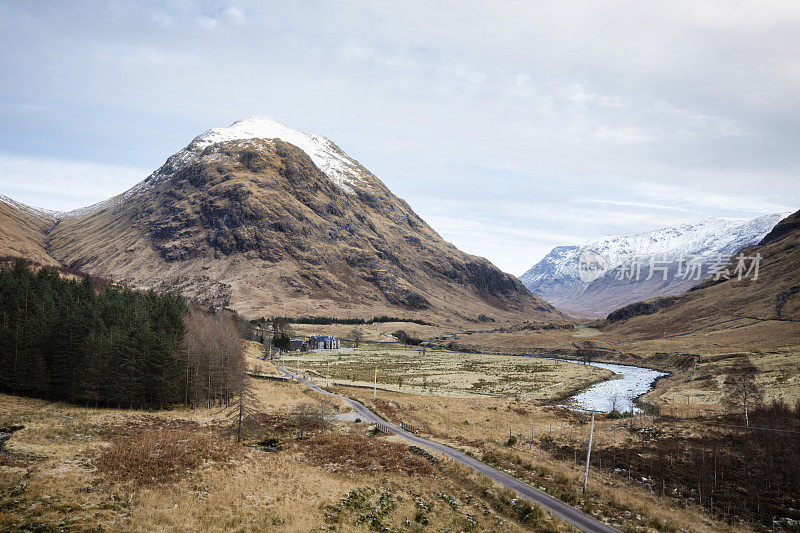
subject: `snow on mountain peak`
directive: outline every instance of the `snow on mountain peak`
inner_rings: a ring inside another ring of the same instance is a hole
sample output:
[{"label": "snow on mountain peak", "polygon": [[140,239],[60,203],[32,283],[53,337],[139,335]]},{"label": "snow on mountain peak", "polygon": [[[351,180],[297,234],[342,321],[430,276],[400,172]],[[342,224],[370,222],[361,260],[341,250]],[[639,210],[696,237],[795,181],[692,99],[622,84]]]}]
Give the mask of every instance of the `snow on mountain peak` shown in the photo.
[{"label": "snow on mountain peak", "polygon": [[[602,258],[606,270],[612,271],[633,257],[657,257],[662,258],[697,257],[705,263],[715,256],[732,256],[745,246],[757,243],[781,220],[790,213],[779,213],[751,219],[731,218],[713,218],[672,226],[637,234],[604,237],[576,246],[560,246],[555,248],[536,265],[519,278],[533,292],[554,305],[573,310],[583,311],[585,291],[591,286],[598,289],[609,281],[604,278],[594,281],[581,279],[579,267],[582,254],[591,253]],[[644,299],[657,295],[631,290],[636,299]],[[675,285],[681,289],[689,288]]]},{"label": "snow on mountain peak", "polygon": [[189,146],[190,149],[201,150],[207,146],[218,143],[237,140],[256,139],[278,139],[291,144],[303,150],[319,168],[335,184],[347,192],[352,192],[354,185],[358,182],[361,171],[358,164],[344,153],[331,141],[323,136],[296,131],[281,123],[261,117],[252,117],[239,120],[225,128],[213,128],[196,137]]},{"label": "snow on mountain peak", "polygon": [[318,168],[337,186],[344,192],[352,194],[362,180],[366,171],[358,162],[348,156],[330,140],[323,136],[296,131],[281,123],[262,117],[251,117],[239,120],[224,128],[211,128],[193,139],[189,145],[169,158],[166,164],[155,171],[143,181],[116,197],[82,208],[61,214],[64,218],[77,218],[86,216],[117,204],[121,201],[148,190],[156,183],[167,177],[177,169],[188,165],[197,160],[204,149],[215,144],[232,141],[258,139],[279,139],[295,146],[305,152]]}]

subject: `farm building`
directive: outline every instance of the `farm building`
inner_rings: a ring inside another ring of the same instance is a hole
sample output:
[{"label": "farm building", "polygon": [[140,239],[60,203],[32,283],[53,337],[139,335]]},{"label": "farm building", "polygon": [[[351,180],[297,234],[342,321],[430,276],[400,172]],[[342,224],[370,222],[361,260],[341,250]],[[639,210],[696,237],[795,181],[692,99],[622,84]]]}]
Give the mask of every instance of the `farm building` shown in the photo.
[{"label": "farm building", "polygon": [[340,339],[330,335],[313,335],[308,337],[306,341],[309,349],[314,350],[331,350],[340,348]]},{"label": "farm building", "polygon": [[289,351],[294,352],[307,351],[307,343],[305,340],[295,339],[290,340],[290,346]]}]

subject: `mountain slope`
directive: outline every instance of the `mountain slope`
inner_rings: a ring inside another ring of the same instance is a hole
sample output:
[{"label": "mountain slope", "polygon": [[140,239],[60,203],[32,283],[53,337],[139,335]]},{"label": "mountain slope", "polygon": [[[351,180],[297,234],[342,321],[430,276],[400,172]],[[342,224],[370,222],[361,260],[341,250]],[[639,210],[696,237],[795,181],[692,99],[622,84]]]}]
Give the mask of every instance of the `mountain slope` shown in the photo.
[{"label": "mountain slope", "polygon": [[485,259],[467,255],[446,242],[369,171],[324,137],[301,133],[265,119],[246,119],[226,128],[208,130],[171,158],[147,179],[122,195],[64,217],[50,234],[48,245],[53,257],[65,264],[146,288],[174,288],[212,303],[229,305],[249,316],[291,316],[305,314],[335,316],[414,315],[437,319],[476,320],[481,313],[498,319],[522,316],[531,319],[561,319],[560,313],[527,290],[517,278],[501,272]]},{"label": "mountain slope", "polygon": [[[731,327],[737,327],[737,319],[751,317],[761,320],[775,320],[786,321],[786,331],[796,336],[797,324],[800,320],[800,210],[778,223],[758,244],[743,249],[742,253],[750,257],[761,256],[757,280],[751,276],[739,280],[734,276],[730,279],[708,279],[693,289],[666,302],[657,300],[637,304],[610,317],[619,320],[608,320],[604,330],[635,338],[656,338],[680,334],[731,320]],[[726,268],[732,273],[738,262],[734,259]],[[642,312],[656,311],[644,316]],[[750,323],[749,318],[741,324]]]},{"label": "mountain slope", "polygon": [[[646,233],[602,238],[579,246],[562,246],[554,248],[549,254],[521,277],[524,284],[533,292],[557,307],[580,316],[599,317],[627,304],[659,296],[679,294],[701,282],[703,278],[683,271],[679,273],[680,263],[692,258],[700,271],[706,272],[710,263],[720,256],[732,256],[743,247],[759,242],[786,214],[774,214],[751,219],[733,219],[713,218],[694,223],[664,228]],[[580,270],[580,259],[596,255],[604,262],[604,267],[593,276]],[[663,271],[655,269],[650,277],[650,257],[655,260],[654,266],[667,267],[666,280]],[[640,270],[639,276],[633,275],[635,263]]]},{"label": "mountain slope", "polygon": [[50,212],[33,208],[0,195],[0,256],[25,257],[33,261],[46,265],[57,265],[56,261],[49,255],[46,249],[46,233],[55,224],[56,215]]}]

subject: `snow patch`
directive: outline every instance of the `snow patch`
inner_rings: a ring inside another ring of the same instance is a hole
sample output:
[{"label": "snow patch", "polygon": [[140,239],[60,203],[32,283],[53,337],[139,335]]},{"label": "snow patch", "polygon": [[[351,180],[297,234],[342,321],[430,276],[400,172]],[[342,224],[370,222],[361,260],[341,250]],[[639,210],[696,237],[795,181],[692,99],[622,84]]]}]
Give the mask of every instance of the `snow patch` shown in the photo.
[{"label": "snow patch", "polygon": [[237,121],[227,128],[212,128],[194,139],[189,147],[199,150],[213,144],[235,140],[256,139],[280,139],[297,147],[304,151],[327,177],[340,188],[348,192],[353,192],[353,187],[359,180],[360,169],[358,164],[344,153],[330,140],[322,136],[296,131],[283,124],[262,117],[252,117]]},{"label": "snow patch", "polygon": [[57,211],[34,207],[14,200],[4,195],[0,194],[0,202],[1,202],[13,208],[24,212],[32,216],[40,218],[60,218],[61,213]]}]

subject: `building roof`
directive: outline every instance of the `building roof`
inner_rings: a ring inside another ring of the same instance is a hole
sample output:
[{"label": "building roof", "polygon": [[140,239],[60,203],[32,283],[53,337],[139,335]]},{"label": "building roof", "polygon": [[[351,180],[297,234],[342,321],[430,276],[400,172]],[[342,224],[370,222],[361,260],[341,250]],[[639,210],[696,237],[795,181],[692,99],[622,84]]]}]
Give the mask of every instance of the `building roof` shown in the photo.
[{"label": "building roof", "polygon": [[309,340],[324,341],[333,340],[337,338],[331,335],[311,335],[313,336],[309,336]]}]

